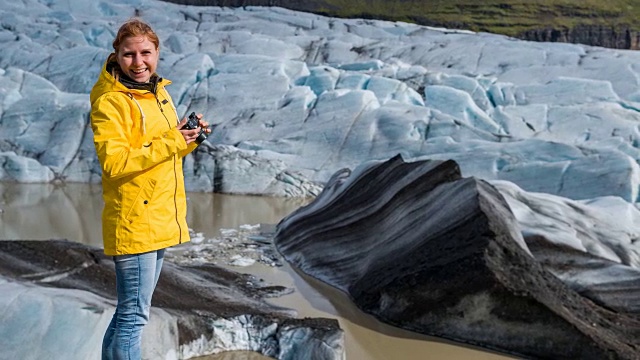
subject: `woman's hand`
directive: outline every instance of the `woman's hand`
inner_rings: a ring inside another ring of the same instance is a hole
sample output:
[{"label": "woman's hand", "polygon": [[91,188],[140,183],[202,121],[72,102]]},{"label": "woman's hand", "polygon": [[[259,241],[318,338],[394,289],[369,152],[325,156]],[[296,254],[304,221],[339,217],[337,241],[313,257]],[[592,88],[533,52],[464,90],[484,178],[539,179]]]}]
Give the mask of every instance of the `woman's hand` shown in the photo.
[{"label": "woman's hand", "polygon": [[209,129],[209,124],[201,118],[204,116],[201,114],[197,114],[196,116],[198,119],[198,127],[194,129],[182,129],[187,122],[187,117],[183,118],[181,122],[178,124],[177,128],[181,133],[186,141],[187,145],[195,141],[200,133],[201,129],[203,129],[207,135],[211,133],[211,129]]}]

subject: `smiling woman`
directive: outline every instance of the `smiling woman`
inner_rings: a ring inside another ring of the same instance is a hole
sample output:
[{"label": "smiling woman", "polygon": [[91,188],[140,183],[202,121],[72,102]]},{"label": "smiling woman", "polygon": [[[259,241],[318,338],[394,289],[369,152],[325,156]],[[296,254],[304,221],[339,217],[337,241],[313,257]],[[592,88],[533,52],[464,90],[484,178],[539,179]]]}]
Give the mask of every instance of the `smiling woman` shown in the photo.
[{"label": "smiling woman", "polygon": [[104,253],[113,257],[116,271],[117,308],[103,338],[102,359],[141,359],[141,333],[149,318],[151,299],[160,275],[166,248],[190,241],[186,220],[187,207],[181,159],[197,146],[196,140],[202,127],[207,132],[208,124],[198,116],[199,128],[185,129],[186,119],[180,121],[171,97],[164,87],[171,83],[155,74],[159,57],[159,39],[150,26],[139,19],[131,19],[121,26],[113,42],[114,53],[110,54],[96,83],[91,92],[91,123],[96,151],[101,165],[104,206],[102,222]]}]

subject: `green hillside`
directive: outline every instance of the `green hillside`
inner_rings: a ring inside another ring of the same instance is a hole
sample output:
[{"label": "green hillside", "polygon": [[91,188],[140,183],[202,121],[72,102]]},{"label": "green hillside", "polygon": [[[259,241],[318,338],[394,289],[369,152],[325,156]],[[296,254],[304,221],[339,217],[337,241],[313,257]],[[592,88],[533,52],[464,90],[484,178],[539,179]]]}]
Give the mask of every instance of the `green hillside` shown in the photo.
[{"label": "green hillside", "polygon": [[569,29],[579,25],[595,25],[609,27],[625,27],[640,29],[640,0],[529,0],[486,0],[482,1],[466,0],[397,0],[393,1],[377,0],[320,0],[316,11],[332,16],[373,18],[414,22],[422,24],[489,32],[517,36],[523,32],[542,28]]},{"label": "green hillside", "polygon": [[181,4],[236,7],[245,6],[277,6],[299,11],[311,12],[334,17],[376,19],[411,22],[424,25],[502,34],[527,40],[580,43],[590,45],[626,49],[640,49],[640,0],[443,0],[163,0]]}]

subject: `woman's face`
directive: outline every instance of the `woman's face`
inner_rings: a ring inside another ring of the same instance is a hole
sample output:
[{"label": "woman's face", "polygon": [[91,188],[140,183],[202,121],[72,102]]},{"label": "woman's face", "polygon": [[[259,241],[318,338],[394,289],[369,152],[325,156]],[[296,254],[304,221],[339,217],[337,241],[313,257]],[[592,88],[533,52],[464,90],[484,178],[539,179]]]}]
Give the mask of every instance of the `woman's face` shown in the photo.
[{"label": "woman's face", "polygon": [[122,41],[116,55],[117,61],[124,74],[133,80],[141,83],[148,82],[151,76],[156,70],[159,57],[159,52],[155,45],[145,36],[128,37]]}]

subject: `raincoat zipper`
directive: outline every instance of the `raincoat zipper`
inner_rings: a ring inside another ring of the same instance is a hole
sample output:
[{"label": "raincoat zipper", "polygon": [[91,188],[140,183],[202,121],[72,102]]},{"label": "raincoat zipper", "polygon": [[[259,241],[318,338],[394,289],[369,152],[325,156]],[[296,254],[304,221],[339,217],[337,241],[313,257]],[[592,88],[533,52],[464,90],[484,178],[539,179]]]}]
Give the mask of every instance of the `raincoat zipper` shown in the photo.
[{"label": "raincoat zipper", "polygon": [[[176,155],[173,156],[174,178],[174,182],[175,186],[174,189],[174,199],[175,219],[179,229],[179,243],[182,244],[182,229],[178,218],[177,199],[177,190],[178,186],[177,182],[178,182],[176,166]],[[155,98],[158,106],[170,129],[171,129],[171,125],[169,120],[166,115],[159,100],[157,93],[153,93]]]}]

